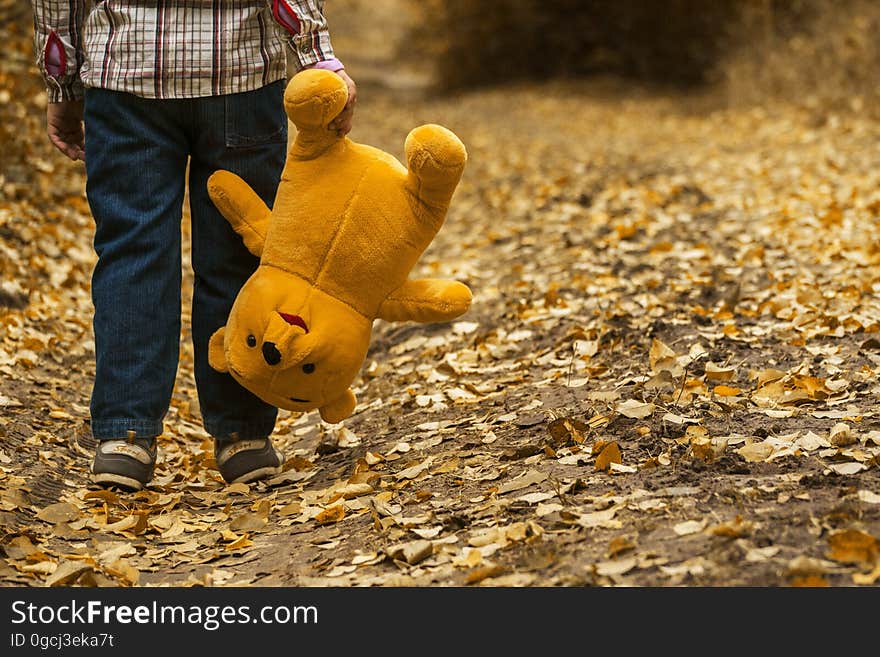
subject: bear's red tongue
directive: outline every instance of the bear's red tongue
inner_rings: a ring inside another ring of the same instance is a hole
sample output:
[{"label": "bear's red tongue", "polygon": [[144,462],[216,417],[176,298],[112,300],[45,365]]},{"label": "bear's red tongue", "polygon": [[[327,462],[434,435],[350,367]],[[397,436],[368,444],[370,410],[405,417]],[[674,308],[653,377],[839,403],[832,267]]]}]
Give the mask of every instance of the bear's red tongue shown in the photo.
[{"label": "bear's red tongue", "polygon": [[308,334],[308,329],[306,323],[300,316],[296,315],[292,315],[287,313],[279,312],[279,314],[284,321],[291,325],[300,327]]}]

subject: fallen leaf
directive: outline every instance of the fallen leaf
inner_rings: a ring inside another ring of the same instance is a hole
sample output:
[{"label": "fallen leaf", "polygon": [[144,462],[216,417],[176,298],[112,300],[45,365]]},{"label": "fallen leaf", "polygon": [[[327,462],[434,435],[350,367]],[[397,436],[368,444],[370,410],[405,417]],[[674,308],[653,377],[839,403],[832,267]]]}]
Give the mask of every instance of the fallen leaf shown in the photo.
[{"label": "fallen leaf", "polygon": [[478,568],[477,568],[468,573],[465,578],[465,584],[473,584],[478,583],[488,578],[494,577],[508,572],[508,568],[499,564],[493,564]]},{"label": "fallen leaf", "polygon": [[607,470],[612,463],[620,464],[622,461],[622,457],[619,446],[616,441],[612,441],[605,446],[597,457],[595,464],[595,470],[602,471]]},{"label": "fallen leaf", "polygon": [[842,563],[864,565],[872,565],[877,561],[880,550],[880,545],[875,537],[859,530],[849,529],[832,533],[828,538],[829,549],[826,555],[829,559]]},{"label": "fallen leaf", "polygon": [[703,531],[707,524],[707,520],[691,520],[678,523],[673,526],[673,531],[680,536],[684,536],[694,534]]},{"label": "fallen leaf", "polygon": [[747,461],[754,462],[764,461],[772,455],[774,450],[773,446],[765,442],[754,442],[742,446],[735,451]]},{"label": "fallen leaf", "polygon": [[11,559],[16,560],[24,559],[37,552],[38,550],[27,536],[16,536],[3,546],[6,556]]},{"label": "fallen leaf", "polygon": [[636,419],[642,419],[651,415],[654,410],[654,404],[642,402],[634,399],[629,399],[617,405],[616,410],[618,413],[626,417]]},{"label": "fallen leaf", "polygon": [[732,520],[709,527],[706,531],[709,535],[732,538],[737,538],[748,534],[751,530],[754,523],[745,520],[739,515]]},{"label": "fallen leaf", "polygon": [[849,425],[845,423],[836,423],[831,429],[829,433],[829,441],[832,445],[840,447],[851,445],[857,442],[857,438],[853,433]]},{"label": "fallen leaf", "polygon": [[634,557],[629,557],[618,560],[611,560],[600,562],[595,565],[595,570],[598,575],[603,576],[617,576],[625,574],[634,568],[638,560]]},{"label": "fallen leaf", "polygon": [[406,562],[411,565],[418,563],[428,557],[433,553],[433,545],[431,541],[427,540],[417,540],[400,544],[386,548],[385,553],[392,559]]},{"label": "fallen leaf", "polygon": [[250,512],[245,512],[233,518],[229,524],[229,528],[234,531],[259,531],[267,527],[268,522],[267,518],[256,513]]},{"label": "fallen leaf", "polygon": [[793,587],[829,587],[830,585],[828,581],[823,577],[819,575],[807,575],[803,576],[795,576],[790,581],[790,585]]},{"label": "fallen leaf", "polygon": [[878,563],[870,573],[853,573],[853,582],[858,585],[874,585],[880,578],[880,563]]},{"label": "fallen leaf", "polygon": [[341,521],[345,516],[345,509],[343,505],[338,504],[326,508],[317,514],[314,518],[317,524],[328,524]]},{"label": "fallen leaf", "polygon": [[537,470],[531,470],[500,486],[497,492],[501,495],[528,487],[537,483],[540,483],[546,480],[548,476],[547,473]]},{"label": "fallen leaf", "polygon": [[856,462],[846,462],[844,463],[835,463],[828,465],[829,469],[839,475],[849,476],[854,475],[860,472],[868,469],[865,464]]},{"label": "fallen leaf", "polygon": [[612,539],[609,543],[606,554],[609,559],[617,557],[621,553],[634,549],[635,549],[636,545],[629,537],[623,536],[619,536]]},{"label": "fallen leaf", "polygon": [[735,367],[720,366],[712,362],[706,362],[705,369],[706,379],[709,381],[729,381],[733,379],[735,374]]},{"label": "fallen leaf", "polygon": [[80,513],[77,507],[69,503],[63,502],[60,502],[50,505],[42,509],[36,514],[38,518],[52,524],[58,524],[72,521],[79,517]]},{"label": "fallen leaf", "polygon": [[649,365],[651,370],[655,372],[662,368],[667,368],[675,365],[676,352],[664,343],[655,337],[649,350]]},{"label": "fallen leaf", "polygon": [[65,586],[71,583],[84,573],[92,570],[92,566],[88,563],[84,561],[73,561],[67,560],[61,562],[51,575],[46,579],[46,586],[52,587],[57,586]]}]

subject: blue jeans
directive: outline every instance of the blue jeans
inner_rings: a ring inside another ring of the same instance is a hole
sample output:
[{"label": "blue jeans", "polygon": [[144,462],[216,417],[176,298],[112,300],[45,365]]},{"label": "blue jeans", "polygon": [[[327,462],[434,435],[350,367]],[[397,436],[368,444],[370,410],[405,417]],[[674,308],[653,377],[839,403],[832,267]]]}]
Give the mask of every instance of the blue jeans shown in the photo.
[{"label": "blue jeans", "polygon": [[236,433],[243,439],[266,437],[273,431],[278,411],[239,386],[229,375],[216,372],[208,365],[208,344],[211,334],[225,324],[236,294],[260,262],[248,251],[207,195],[206,178],[220,168],[239,174],[271,208],[285,159],[287,132],[282,80],[251,92],[190,99],[152,99],[96,88],[86,90],[85,108],[87,196],[96,225],[94,244],[98,259],[92,278],[96,369],[90,407],[92,435],[99,440],[124,439],[130,430],[145,438],[161,435],[176,376],[180,346],[181,310],[181,218],[188,156],[194,285],[191,317],[195,378],[205,430],[217,439]]}]

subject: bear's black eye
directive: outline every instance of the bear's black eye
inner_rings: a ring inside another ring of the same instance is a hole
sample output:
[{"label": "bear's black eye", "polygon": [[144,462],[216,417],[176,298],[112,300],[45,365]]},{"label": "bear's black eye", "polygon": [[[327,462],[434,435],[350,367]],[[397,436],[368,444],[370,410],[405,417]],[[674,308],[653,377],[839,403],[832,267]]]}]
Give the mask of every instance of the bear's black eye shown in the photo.
[{"label": "bear's black eye", "polygon": [[257,345],[257,341],[254,335],[253,336],[252,334],[247,336],[246,341],[247,345],[250,347],[254,347]]},{"label": "bear's black eye", "polygon": [[307,363],[302,366],[302,371],[307,374],[310,374],[314,372],[316,368],[315,364],[311,363]]}]

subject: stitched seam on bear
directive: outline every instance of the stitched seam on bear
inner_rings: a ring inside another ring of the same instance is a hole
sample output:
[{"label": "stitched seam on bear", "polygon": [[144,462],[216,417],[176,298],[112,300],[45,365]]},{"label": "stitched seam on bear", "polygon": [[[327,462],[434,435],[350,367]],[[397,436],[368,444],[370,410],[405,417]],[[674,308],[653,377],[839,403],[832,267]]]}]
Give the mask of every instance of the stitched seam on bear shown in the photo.
[{"label": "stitched seam on bear", "polygon": [[369,321],[373,319],[347,301],[334,296],[332,292],[321,286],[316,282],[311,281],[294,271],[276,263],[265,263],[260,266],[274,268],[294,276],[305,282],[314,288],[330,296],[347,306],[360,315]]},{"label": "stitched seam on bear", "polygon": [[[367,176],[375,166],[379,159],[373,156],[370,163],[364,169],[349,198],[343,207],[341,220],[337,225],[335,231],[328,241],[327,247],[319,260],[319,264],[315,278],[315,287],[323,290],[320,281],[327,268],[327,264],[331,257],[336,251],[336,246],[344,227],[348,225],[352,218],[351,211],[355,200],[359,195],[363,183]],[[353,308],[353,305],[340,299],[342,301]],[[366,317],[363,313],[358,312]]]},{"label": "stitched seam on bear", "polygon": [[445,301],[431,302],[433,301],[425,301],[418,297],[388,297],[387,301],[411,304],[421,307],[438,307],[444,309],[451,309],[464,304]]}]

